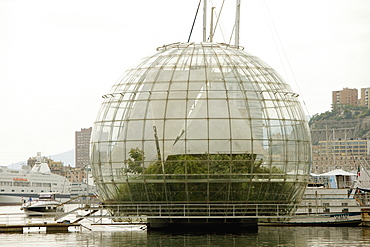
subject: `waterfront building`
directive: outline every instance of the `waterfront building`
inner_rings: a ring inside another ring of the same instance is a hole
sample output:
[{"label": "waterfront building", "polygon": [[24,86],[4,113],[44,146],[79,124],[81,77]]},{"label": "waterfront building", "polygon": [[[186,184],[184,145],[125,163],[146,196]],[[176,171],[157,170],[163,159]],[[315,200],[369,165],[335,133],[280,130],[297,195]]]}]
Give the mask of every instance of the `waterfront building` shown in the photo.
[{"label": "waterfront building", "polygon": [[87,182],[87,173],[85,168],[77,167],[72,167],[68,166],[70,167],[66,167],[65,171],[65,175],[71,183],[72,182],[77,182],[81,183],[83,182]]},{"label": "waterfront building", "polygon": [[[37,156],[31,157],[30,156],[27,161],[27,165],[30,169],[31,168],[38,162],[40,162],[41,152],[37,152]],[[46,157],[41,158],[44,159],[46,159]]]},{"label": "waterfront building", "polygon": [[89,166],[90,162],[90,142],[92,127],[88,128],[81,128],[81,130],[75,132],[75,167],[80,168],[84,168]]},{"label": "waterfront building", "polygon": [[332,92],[332,107],[334,110],[341,107],[346,105],[350,105],[357,106],[358,104],[358,89],[343,88],[343,90],[335,91]]},{"label": "waterfront building", "polygon": [[364,139],[357,139],[345,140],[340,139],[336,140],[324,141],[319,141],[319,146],[322,153],[324,155],[331,156],[329,155],[351,156],[351,155],[362,156],[370,155],[369,145],[370,141],[370,140]]},{"label": "waterfront building", "polygon": [[345,140],[339,139],[337,140],[319,141],[317,145],[313,145],[312,148],[313,152],[312,157],[312,167],[311,172],[314,173],[319,174],[331,171],[335,169],[342,169],[349,172],[356,172],[359,167],[366,166],[367,168],[367,162],[370,161],[370,140],[364,139],[357,139]]},{"label": "waterfront building", "polygon": [[64,167],[63,162],[59,161],[55,161],[51,159],[47,159],[47,162],[49,166],[52,173],[57,174],[63,176],[64,176]]}]

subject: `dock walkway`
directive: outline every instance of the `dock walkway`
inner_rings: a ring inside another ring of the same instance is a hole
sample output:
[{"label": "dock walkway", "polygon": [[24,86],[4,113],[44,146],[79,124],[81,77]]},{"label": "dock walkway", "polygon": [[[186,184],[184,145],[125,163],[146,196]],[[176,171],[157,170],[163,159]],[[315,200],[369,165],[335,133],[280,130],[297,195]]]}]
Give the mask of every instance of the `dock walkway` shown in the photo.
[{"label": "dock walkway", "polygon": [[43,223],[36,223],[16,224],[0,224],[0,233],[23,233],[25,228],[26,229],[33,228],[37,228],[41,229],[42,228],[46,228],[46,233],[65,233],[69,231],[68,228],[71,227],[80,227],[81,229],[82,225],[80,224],[72,223],[51,223],[45,222]]}]

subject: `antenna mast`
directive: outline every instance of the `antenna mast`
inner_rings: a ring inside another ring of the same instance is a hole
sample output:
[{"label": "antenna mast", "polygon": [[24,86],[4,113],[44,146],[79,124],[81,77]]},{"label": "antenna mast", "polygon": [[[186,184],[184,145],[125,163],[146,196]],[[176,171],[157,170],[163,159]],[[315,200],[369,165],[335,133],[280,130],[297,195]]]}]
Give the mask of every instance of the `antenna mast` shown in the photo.
[{"label": "antenna mast", "polygon": [[236,14],[235,27],[236,25],[235,32],[235,46],[238,47],[239,47],[239,38],[240,22],[240,0],[237,0],[236,10]]},{"label": "antenna mast", "polygon": [[213,42],[213,37],[214,33],[213,32],[213,27],[214,29],[213,25],[214,11],[215,7],[212,7],[211,10],[211,14],[210,29],[210,37],[209,35],[210,42]]}]

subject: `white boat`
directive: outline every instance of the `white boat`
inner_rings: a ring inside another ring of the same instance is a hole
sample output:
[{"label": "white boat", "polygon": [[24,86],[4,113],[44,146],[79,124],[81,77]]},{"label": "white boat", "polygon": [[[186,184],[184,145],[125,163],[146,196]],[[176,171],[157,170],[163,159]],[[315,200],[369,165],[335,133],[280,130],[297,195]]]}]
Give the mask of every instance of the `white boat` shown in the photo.
[{"label": "white boat", "polygon": [[361,206],[355,190],[353,190],[349,193],[350,190],[346,189],[328,188],[307,188],[302,201],[298,206],[297,211],[290,217],[278,219],[272,219],[261,221],[260,225],[291,226],[357,226],[361,224],[362,220]]},{"label": "white boat", "polygon": [[292,218],[283,219],[279,221],[265,221],[258,224],[264,226],[359,226],[362,222],[361,213],[347,213],[345,214],[334,214],[300,215],[302,216],[297,215],[290,217]]},{"label": "white boat", "polygon": [[292,216],[286,218],[261,220],[260,225],[293,226],[357,226],[361,224],[362,218],[361,207],[365,204],[363,191],[360,193],[361,189],[358,188],[358,178],[357,174],[350,173],[340,170],[335,170],[329,173],[319,175],[311,176],[311,187],[307,187],[301,203],[298,205],[297,210]]},{"label": "white boat", "polygon": [[51,173],[50,169],[47,163],[38,162],[30,169],[25,167],[21,170],[11,169],[4,166],[0,166],[0,206],[9,205],[20,205],[25,198],[37,198],[40,193],[57,193],[57,198],[67,201],[70,197],[71,184],[67,178],[56,174]]},{"label": "white boat", "polygon": [[57,201],[55,197],[57,195],[54,193],[41,193],[38,199],[35,199],[29,198],[29,200],[22,205],[21,210],[23,210],[27,215],[32,216],[43,216],[48,215],[50,216],[55,215],[59,213],[63,213],[64,212],[64,208],[61,202],[62,201]]}]

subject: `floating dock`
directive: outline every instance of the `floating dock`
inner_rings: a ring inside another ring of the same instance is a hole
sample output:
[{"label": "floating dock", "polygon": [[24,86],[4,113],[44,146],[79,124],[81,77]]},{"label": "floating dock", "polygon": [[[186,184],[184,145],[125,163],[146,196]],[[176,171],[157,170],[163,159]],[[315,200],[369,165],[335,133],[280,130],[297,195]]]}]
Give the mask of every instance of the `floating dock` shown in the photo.
[{"label": "floating dock", "polygon": [[82,225],[81,224],[69,223],[51,223],[45,222],[43,223],[37,223],[17,224],[0,224],[0,233],[23,233],[24,229],[37,228],[41,229],[42,228],[46,228],[46,233],[67,233],[69,227],[82,227]]}]

